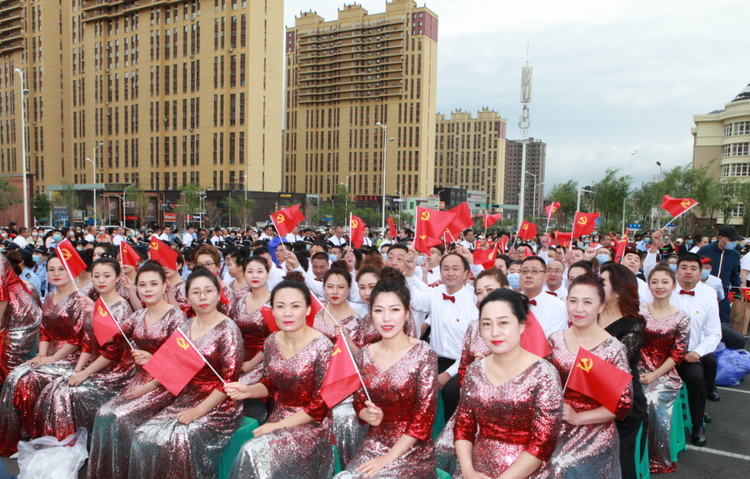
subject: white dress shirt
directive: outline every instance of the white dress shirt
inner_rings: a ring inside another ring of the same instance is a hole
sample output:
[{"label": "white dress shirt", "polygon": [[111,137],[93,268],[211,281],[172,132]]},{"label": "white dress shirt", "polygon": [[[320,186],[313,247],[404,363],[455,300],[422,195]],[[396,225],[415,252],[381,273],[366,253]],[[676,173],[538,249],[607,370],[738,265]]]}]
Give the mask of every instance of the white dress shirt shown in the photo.
[{"label": "white dress shirt", "polygon": [[343,247],[347,245],[348,241],[347,239],[342,236],[341,238],[340,238],[335,235],[328,239],[328,242],[334,245],[335,246]]},{"label": "white dress shirt", "polygon": [[546,294],[555,293],[550,295],[555,297],[561,300],[561,301],[565,301],[568,295],[568,291],[566,287],[561,284],[557,290],[553,291],[545,284],[543,290]]},{"label": "white dress shirt", "polygon": [[187,232],[183,235],[182,239],[183,245],[184,247],[188,247],[192,244],[193,240],[194,240],[192,235],[188,232]]},{"label": "white dress shirt", "polygon": [[715,290],[719,301],[723,300],[725,296],[723,285],[720,279],[714,275],[710,275],[703,283]]},{"label": "white dress shirt", "polygon": [[472,242],[469,242],[465,240],[463,240],[458,244],[472,250],[476,249],[476,240]]},{"label": "white dress shirt", "polygon": [[120,244],[126,239],[121,235],[115,235],[112,240],[112,244],[115,246],[120,246]]},{"label": "white dress shirt", "polygon": [[434,287],[441,284],[442,278],[439,265],[432,269],[428,269],[427,274],[427,286]]},{"label": "white dress shirt", "polygon": [[639,299],[641,303],[654,301],[651,294],[647,283],[639,278],[635,278],[637,279]]},{"label": "white dress shirt", "polygon": [[444,299],[443,294],[447,294],[445,285],[441,285],[435,288],[430,288],[416,276],[406,278],[411,294],[411,305],[413,310],[418,312],[427,313],[430,317],[425,321],[431,326],[430,345],[439,357],[454,359],[455,363],[445,371],[452,376],[457,374],[461,357],[463,340],[468,327],[473,321],[477,320],[479,315],[476,306],[476,297],[470,288],[462,288],[453,295],[454,301]]},{"label": "white dress shirt", "polygon": [[283,263],[281,268],[277,267],[275,264],[271,263],[269,270],[269,275],[268,279],[266,283],[266,287],[270,292],[277,285],[281,282],[286,274],[286,268]]},{"label": "white dress shirt", "polygon": [[171,242],[172,240],[171,235],[167,235],[166,233],[162,233],[159,237],[159,239],[165,242]]},{"label": "white dress shirt", "polygon": [[304,240],[304,237],[298,236],[292,233],[288,233],[284,238],[285,241],[291,243],[299,242]]},{"label": "white dress shirt", "polygon": [[537,304],[531,304],[530,309],[538,320],[548,338],[554,332],[568,328],[568,317],[566,305],[563,301],[551,295],[542,292],[529,300],[535,300]]},{"label": "white dress shirt", "polygon": [[671,293],[670,304],[676,308],[681,310],[690,316],[690,330],[688,352],[696,351],[701,357],[714,352],[722,337],[722,332],[716,293],[713,288],[699,281],[694,289],[695,295],[679,294],[684,289],[678,284],[676,289]]},{"label": "white dress shirt", "polygon": [[372,247],[373,245],[372,239],[368,236],[365,236],[363,240],[363,246]]},{"label": "white dress shirt", "polygon": [[13,239],[13,243],[17,244],[20,248],[25,248],[28,244],[25,238],[19,235],[18,235]]}]

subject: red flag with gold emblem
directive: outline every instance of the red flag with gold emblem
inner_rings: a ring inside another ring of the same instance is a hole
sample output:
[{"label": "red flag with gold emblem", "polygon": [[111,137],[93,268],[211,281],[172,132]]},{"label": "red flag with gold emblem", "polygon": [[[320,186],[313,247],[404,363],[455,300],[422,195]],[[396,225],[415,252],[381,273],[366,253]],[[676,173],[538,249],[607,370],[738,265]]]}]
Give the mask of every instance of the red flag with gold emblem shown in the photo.
[{"label": "red flag with gold emblem", "polygon": [[743,298],[747,301],[750,301],[750,288],[742,287],[741,288],[740,287]]},{"label": "red flag with gold emblem", "polygon": [[68,239],[64,239],[60,244],[56,246],[55,250],[63,265],[72,279],[76,279],[87,267],[85,263],[78,253],[76,249]]},{"label": "red flag with gold emblem", "polygon": [[521,335],[520,342],[520,346],[527,351],[540,357],[544,358],[550,355],[551,351],[547,338],[541,325],[533,312],[529,311],[525,325],[524,330]]},{"label": "red flag with gold emblem", "polygon": [[[468,203],[469,202],[463,202],[457,206],[443,213],[447,215],[452,215],[445,228],[453,238],[459,238],[461,233],[466,229],[470,228],[474,223]],[[438,237],[442,237],[441,233]]]},{"label": "red flag with gold emblem", "polygon": [[623,393],[633,377],[626,372],[584,349],[579,347],[566,387],[585,395],[597,401],[608,410],[614,413]]},{"label": "red flag with gold emblem", "polygon": [[596,226],[596,221],[599,216],[597,212],[591,213],[576,212],[572,234],[572,238],[579,238],[579,237],[591,234],[594,230]]},{"label": "red flag with gold emblem", "polygon": [[572,238],[572,233],[562,233],[554,230],[552,237],[557,244],[566,248],[570,246],[570,242]]},{"label": "red flag with gold emblem", "polygon": [[349,237],[352,244],[355,248],[361,248],[364,243],[364,234],[365,224],[363,220],[355,215],[350,215],[350,228]]},{"label": "red flag with gold emblem", "polygon": [[138,262],[141,258],[139,254],[135,250],[133,246],[125,241],[120,242],[121,256],[121,260],[123,265],[130,265],[137,268]]},{"label": "red flag with gold emblem", "polygon": [[629,230],[627,227],[621,240],[617,240],[616,236],[611,233],[609,233],[612,239],[615,250],[615,255],[614,262],[620,262],[623,256],[628,245],[628,238]]},{"label": "red flag with gold emblem", "polygon": [[177,270],[177,261],[178,253],[155,236],[152,236],[150,240],[150,259],[159,263],[164,267],[174,270]]},{"label": "red flag with gold emblem", "polygon": [[498,221],[502,219],[503,214],[502,213],[492,214],[494,215],[489,215],[485,213],[484,218],[484,227],[485,231],[487,229]]},{"label": "red flag with gold emblem", "polygon": [[173,394],[177,396],[197,373],[201,370],[206,363],[203,356],[199,353],[187,336],[177,329],[145,364],[144,369],[162,384]]},{"label": "red flag with gold emblem", "polygon": [[430,255],[431,247],[439,245],[443,243],[440,239],[430,237],[418,231],[415,240],[414,238],[413,246],[416,250],[424,253]]},{"label": "red flag with gold emblem", "polygon": [[300,210],[300,204],[298,204],[278,211],[270,216],[280,236],[283,237],[292,232],[297,225],[306,218]]},{"label": "red flag with gold emblem", "polygon": [[453,214],[449,212],[443,212],[421,207],[417,207],[416,234],[425,236],[429,238],[440,239],[454,218]]},{"label": "red flag with gold emblem", "polygon": [[518,238],[525,240],[529,240],[537,235],[537,225],[523,220],[521,225],[518,231]]},{"label": "red flag with gold emblem", "polygon": [[342,332],[340,332],[333,350],[328,368],[320,389],[320,395],[330,409],[352,394],[359,388],[362,383],[358,369]]},{"label": "red flag with gold emblem", "polygon": [[664,195],[661,207],[671,214],[675,218],[680,216],[698,204],[698,202],[690,198],[673,198],[669,195]]},{"label": "red flag with gold emblem", "polygon": [[560,202],[555,202],[545,207],[545,210],[547,214],[548,222],[550,221],[552,215],[560,208],[561,204]]},{"label": "red flag with gold emblem", "polygon": [[95,337],[99,345],[102,346],[119,333],[121,332],[119,325],[102,298],[99,298],[94,305],[94,311],[92,314],[92,323]]},{"label": "red flag with gold emblem", "polygon": [[493,249],[477,250],[473,252],[473,264],[483,266],[485,270],[494,267],[497,256],[498,247],[498,243],[496,243]]}]

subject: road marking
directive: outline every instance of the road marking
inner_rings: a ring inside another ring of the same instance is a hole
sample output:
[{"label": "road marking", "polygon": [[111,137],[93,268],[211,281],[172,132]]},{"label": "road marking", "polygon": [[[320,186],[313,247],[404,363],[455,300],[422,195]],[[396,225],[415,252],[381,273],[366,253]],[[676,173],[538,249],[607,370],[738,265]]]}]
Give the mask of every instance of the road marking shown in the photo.
[{"label": "road marking", "polygon": [[732,388],[722,387],[718,387],[717,385],[717,389],[725,390],[730,391],[743,393],[748,394],[750,394],[750,391],[734,389]]},{"label": "road marking", "polygon": [[690,445],[687,445],[688,450],[700,451],[732,458],[745,460],[750,461],[750,456],[742,455],[718,450]]}]

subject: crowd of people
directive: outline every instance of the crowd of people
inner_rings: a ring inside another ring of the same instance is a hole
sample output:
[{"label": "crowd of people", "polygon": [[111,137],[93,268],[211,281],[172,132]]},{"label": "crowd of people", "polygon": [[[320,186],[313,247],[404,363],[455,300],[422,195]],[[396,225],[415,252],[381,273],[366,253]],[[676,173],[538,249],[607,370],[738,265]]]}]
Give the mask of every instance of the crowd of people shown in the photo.
[{"label": "crowd of people", "polygon": [[[296,228],[283,238],[276,238],[275,228],[237,230],[153,228],[139,231],[105,228],[30,230],[11,224],[2,231],[0,262],[0,313],[3,337],[0,364],[0,456],[12,455],[22,440],[50,435],[62,440],[83,426],[89,431],[87,478],[216,477],[224,448],[247,415],[260,424],[234,459],[229,478],[331,478],[337,454],[342,470],[336,478],[436,478],[440,469],[456,478],[635,478],[646,450],[652,474],[676,471],[670,448],[673,409],[684,382],[692,419],[692,444],[706,446],[706,400],[717,401],[715,351],[721,340],[730,348],[744,348],[745,337],[729,328],[730,288],[743,285],[750,267],[750,254],[741,259],[741,238],[733,227],[721,227],[716,238],[701,236],[671,239],[662,229],[633,239],[620,259],[610,236],[594,234],[566,243],[546,234],[527,241],[500,231],[479,236],[469,228],[454,242],[433,246],[428,253],[413,249],[413,232],[407,228],[377,236],[367,231],[363,246],[353,249],[342,227],[320,230]],[[177,329],[187,336],[208,362],[176,396],[142,368]],[[633,377],[612,409],[567,386],[580,347]],[[333,407],[326,405],[320,390],[341,332],[355,360],[364,386]],[[122,332],[102,345],[96,338],[91,314],[98,298],[107,305]],[[88,269],[73,279],[54,249],[66,238],[74,244]],[[178,252],[175,267],[148,258],[152,235]],[[493,265],[474,265],[473,251],[492,248],[503,244]],[[137,266],[122,265],[121,245],[131,245],[141,258]],[[524,345],[532,330],[543,331],[545,354]],[[323,305],[310,323],[307,318],[315,301]]]}]

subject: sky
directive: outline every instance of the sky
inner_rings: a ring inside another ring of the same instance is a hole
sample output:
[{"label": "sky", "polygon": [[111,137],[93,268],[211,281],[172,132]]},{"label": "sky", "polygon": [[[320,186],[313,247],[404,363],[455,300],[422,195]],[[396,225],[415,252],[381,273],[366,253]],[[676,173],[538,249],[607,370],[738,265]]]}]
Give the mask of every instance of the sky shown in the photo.
[{"label": "sky", "polygon": [[[520,3],[501,0],[432,0],[418,2],[419,7],[425,5],[439,16],[437,110],[447,116],[457,109],[475,113],[486,106],[508,120],[507,138],[519,140],[520,92],[521,69],[527,60],[534,69],[529,136],[547,143],[545,191],[549,192],[555,184],[573,179],[584,185],[602,179],[607,168],[623,168],[628,157],[627,174],[633,177],[635,186],[651,180],[659,171],[656,160],[666,169],[691,164],[693,115],[721,109],[750,83],[750,58],[746,52],[750,34],[746,21],[750,16],[750,2],[743,0],[713,0],[709,2],[666,0],[566,0],[526,0]],[[335,20],[344,0],[285,0],[285,24],[291,27],[301,11],[314,10],[326,20]],[[385,11],[385,0],[358,0],[372,14]]]}]

